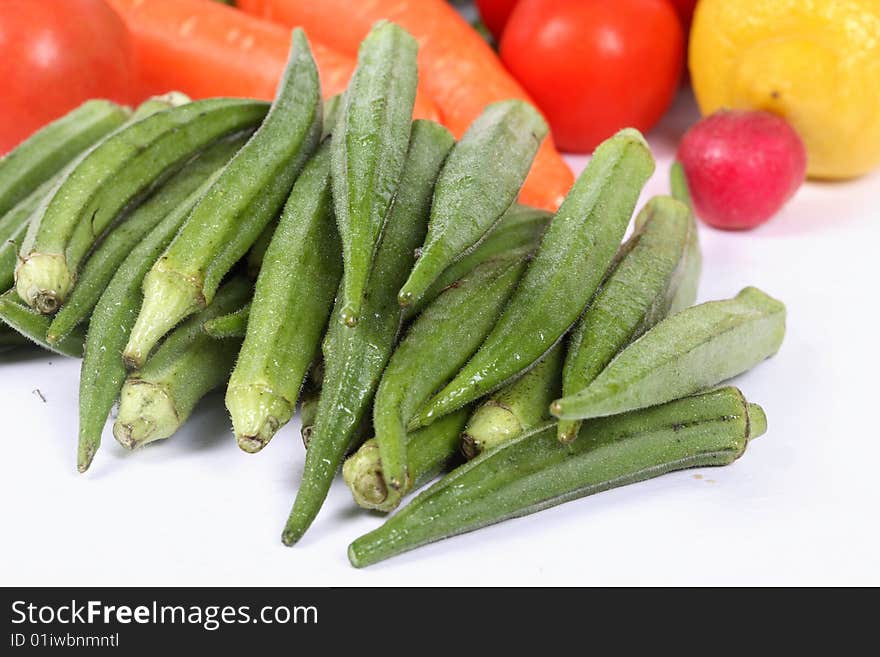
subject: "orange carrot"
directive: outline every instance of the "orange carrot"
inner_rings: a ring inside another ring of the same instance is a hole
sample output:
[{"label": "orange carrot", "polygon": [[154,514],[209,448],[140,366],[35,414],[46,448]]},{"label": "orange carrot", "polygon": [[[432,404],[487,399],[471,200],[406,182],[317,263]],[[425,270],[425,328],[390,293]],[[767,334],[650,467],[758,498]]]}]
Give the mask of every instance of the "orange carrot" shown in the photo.
[{"label": "orange carrot", "polygon": [[[420,44],[419,59],[420,81],[438,106],[446,126],[459,138],[488,103],[509,98],[529,99],[526,93],[510,75],[490,47],[445,0],[270,0],[237,0],[237,6],[246,12],[289,26],[300,25],[313,37],[340,51],[352,55],[375,21],[384,18],[394,21],[416,37]],[[521,194],[521,202],[555,210],[574,181],[571,171],[548,138],[542,146]]]},{"label": "orange carrot", "polygon": [[[290,46],[290,31],[280,25],[251,16],[217,2],[201,0],[107,0],[125,21],[132,37],[143,96],[179,89],[194,98],[217,96],[240,96],[271,100],[285,66]],[[355,67],[355,58],[325,45],[311,37],[310,44],[319,72],[323,96],[328,97],[343,91]],[[415,114],[419,118],[438,119],[438,113],[432,101],[423,92],[417,100]]]}]

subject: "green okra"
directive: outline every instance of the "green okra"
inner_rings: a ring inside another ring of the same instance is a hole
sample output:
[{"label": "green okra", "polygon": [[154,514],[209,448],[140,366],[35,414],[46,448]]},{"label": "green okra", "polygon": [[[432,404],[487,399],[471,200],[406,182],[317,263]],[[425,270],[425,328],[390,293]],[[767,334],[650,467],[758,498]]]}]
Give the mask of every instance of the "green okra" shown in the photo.
[{"label": "green okra", "polygon": [[175,208],[183,202],[209,178],[222,168],[243,144],[247,136],[240,135],[228,139],[224,139],[209,147],[192,162],[177,173],[124,221],[110,231],[86,261],[68,300],[54,317],[47,336],[48,342],[54,342],[64,337],[76,326],[87,320],[104,290],[121,264],[132,250]]},{"label": "green okra", "polygon": [[495,325],[526,267],[526,259],[500,257],[482,264],[464,278],[448,288],[414,321],[392,356],[383,374],[374,402],[373,423],[387,487],[403,494],[412,487],[413,478],[407,471],[407,426],[413,415],[433,393],[449,381],[470,358]]},{"label": "green okra", "polygon": [[488,105],[453,149],[437,181],[428,234],[412,272],[399,294],[399,302],[404,306],[417,302],[437,277],[455,261],[479,243],[490,229],[515,200],[529,171],[536,153],[548,130],[547,124],[535,108],[522,100],[507,100]]},{"label": "green okra", "polygon": [[[673,314],[694,304],[697,296],[702,265],[702,256],[700,246],[696,219],[694,215],[692,199],[683,168],[680,163],[674,162],[670,169],[670,181],[671,195],[676,199],[685,204],[690,212],[688,244],[684,257],[676,273],[678,280],[676,294],[672,301],[669,312]],[[637,229],[640,222],[637,216]]]},{"label": "green okra", "polygon": [[144,279],[144,303],[123,355],[129,368],[141,366],[156,343],[180,321],[209,304],[224,277],[245,254],[283,206],[300,171],[317,147],[322,123],[318,73],[303,31],[297,28],[293,32],[290,56],[275,99],[264,121],[251,138],[228,164],[223,173],[194,209],[179,233]]},{"label": "green okra", "polygon": [[368,440],[351,456],[343,463],[343,477],[358,505],[367,509],[389,512],[397,508],[406,492],[424,485],[445,468],[457,455],[460,442],[460,434],[467,420],[468,409],[461,410],[447,415],[428,426],[407,435],[407,469],[413,481],[413,485],[404,490],[389,488],[385,482],[378,444],[375,438]]},{"label": "green okra", "polygon": [[[689,208],[671,197],[659,196],[651,199],[638,215],[634,235],[621,247],[616,261],[603,284],[570,336],[563,374],[562,391],[563,396],[572,395],[587,387],[621,350],[669,314],[682,282],[680,270],[687,253],[693,220]],[[580,422],[576,420],[561,420],[558,427],[559,440],[569,442],[577,437]]]},{"label": "green okra", "polygon": [[732,299],[704,303],[684,310],[661,321],[618,354],[598,376],[584,390],[555,401],[551,406],[552,415],[564,419],[583,419],[616,414],[659,404],[704,390],[748,370],[777,352],[784,338],[786,312],[785,305],[753,287],[747,287]]},{"label": "green okra", "polygon": [[766,431],[766,419],[760,406],[748,403],[736,388],[725,388],[618,416],[591,420],[583,424],[578,440],[569,446],[558,443],[554,423],[544,424],[463,465],[426,490],[377,529],[357,539],[349,546],[349,557],[353,566],[363,567],[438,540],[539,511],[569,501],[685,468],[729,465],[743,454],[749,441]]},{"label": "green okra", "polygon": [[[317,415],[306,456],[302,482],[281,539],[289,546],[299,540],[311,524],[321,507],[346,451],[357,435],[366,418],[382,373],[396,343],[401,323],[397,292],[412,267],[415,250],[425,237],[435,179],[455,139],[446,129],[434,122],[418,120],[413,122],[409,149],[401,181],[379,244],[365,297],[361,321],[353,328],[332,320],[323,342],[324,374]],[[346,302],[339,296],[334,313]]]},{"label": "green okra", "polygon": [[344,256],[344,282],[339,320],[353,327],[358,321],[378,241],[402,173],[408,147],[418,76],[416,59],[418,47],[416,40],[398,25],[380,20],[360,45],[357,67],[342,100],[334,128],[331,162],[334,205]]},{"label": "green okra", "polygon": [[65,339],[56,344],[49,344],[45,338],[51,319],[32,309],[22,302],[14,290],[10,290],[0,296],[0,320],[28,340],[47,350],[66,356],[77,357],[82,357],[83,353],[84,331],[80,329],[73,332]]},{"label": "green okra", "polygon": [[304,446],[307,450],[309,446],[314,427],[314,423],[317,416],[320,393],[320,388],[313,386],[306,386],[300,396],[300,411],[301,427],[300,431]]},{"label": "green okra", "polygon": [[240,339],[215,339],[205,334],[202,329],[203,323],[212,317],[224,314],[241,305],[252,293],[251,281],[237,276],[221,287],[211,305],[172,331],[142,369],[132,373],[125,381],[120,394],[119,413],[113,427],[113,433],[118,442],[128,449],[133,450],[148,443],[170,437],[186,422],[197,402],[209,392],[223,385],[228,379],[241,343]]},{"label": "green okra", "polygon": [[499,256],[527,259],[534,254],[552,217],[551,213],[524,205],[514,204],[502,216],[477,246],[447,268],[418,299],[404,308],[404,319],[410,319],[415,317],[446,288],[464,277],[482,263]]},{"label": "green okra", "polygon": [[420,411],[411,424],[411,429],[424,425],[491,392],[530,367],[562,338],[566,331],[576,322],[603,279],[623,236],[642,187],[653,171],[654,165],[647,143],[638,131],[626,128],[600,145],[551,222],[534,257],[497,325],[474,356],[455,378]]},{"label": "green okra", "polygon": [[28,223],[35,211],[57,184],[62,174],[58,174],[46,181],[4,214],[0,219],[0,290],[4,291],[10,289],[14,284],[14,273],[18,260],[18,253],[28,227]]},{"label": "green okra", "polygon": [[247,323],[246,335],[226,392],[226,406],[230,413],[237,442],[244,451],[254,453],[262,449],[291,418],[309,366],[318,352],[342,272],[341,248],[333,215],[330,182],[330,142],[325,142],[305,167],[294,185],[268,249],[257,281]]},{"label": "green okra", "polygon": [[557,345],[532,368],[511,383],[502,388],[479,406],[469,419],[461,438],[461,450],[469,460],[512,439],[551,418],[547,407],[561,392],[563,353],[562,345]]},{"label": "green okra", "polygon": [[[254,280],[258,277],[265,253],[268,247],[275,229],[277,222],[271,222],[264,230],[248,252],[247,261],[247,272]],[[340,93],[326,100],[323,107],[323,130],[321,138],[322,143],[331,134],[337,118],[342,97]]]},{"label": "green okra", "polygon": [[[49,201],[56,188],[76,166],[89,150],[85,148],[52,176],[19,202],[0,219],[0,289],[5,290],[13,286],[15,271],[19,258],[19,254],[32,218],[43,203]],[[180,93],[175,92],[163,97],[153,97],[142,103],[128,119],[126,125],[183,102],[188,99]],[[103,101],[97,101],[95,108],[98,114],[98,125],[88,123],[87,132],[95,131],[95,138],[100,139],[106,129],[105,120],[114,125],[129,113],[128,108],[118,108]],[[70,148],[79,140],[75,138],[61,146],[64,151]],[[110,119],[100,120],[106,111],[110,115]],[[12,158],[15,152],[7,156]],[[49,334],[50,338],[59,339]],[[38,154],[31,153],[35,158]],[[83,107],[89,106],[89,101]]]},{"label": "green okra", "polygon": [[324,370],[323,361],[319,358],[313,363],[300,397],[301,436],[305,448],[308,448],[317,415],[321,389],[323,382]]},{"label": "green okra", "polygon": [[56,189],[55,193],[36,211],[21,249],[19,266],[16,273],[16,286],[20,296],[30,305],[47,314],[52,314],[65,302],[77,278],[79,267],[94,245],[122,214],[136,204],[202,150],[219,139],[254,127],[265,116],[266,104],[259,101],[236,99],[208,99],[184,104],[154,113],[140,120],[127,124],[104,139],[81,158]]},{"label": "green okra", "polygon": [[100,444],[103,430],[110,411],[118,397],[126,376],[126,370],[122,358],[122,351],[128,339],[142,302],[141,286],[145,275],[173,238],[192,209],[218,176],[219,171],[169,213],[132,251],[119,267],[95,306],[89,325],[80,377],[79,394],[78,465],[79,472],[86,472]]},{"label": "green okra", "polygon": [[47,180],[55,176],[78,155],[125,122],[130,113],[129,109],[105,100],[89,100],[41,129],[0,159],[0,216],[5,214],[33,192]]},{"label": "green okra", "polygon": [[323,110],[323,126],[321,138],[322,141],[331,135],[336,125],[342,104],[343,94],[337,94],[324,101]]},{"label": "green okra", "polygon": [[248,301],[245,305],[231,313],[210,319],[206,321],[203,328],[207,334],[216,339],[231,338],[244,338],[246,334],[251,305]]}]

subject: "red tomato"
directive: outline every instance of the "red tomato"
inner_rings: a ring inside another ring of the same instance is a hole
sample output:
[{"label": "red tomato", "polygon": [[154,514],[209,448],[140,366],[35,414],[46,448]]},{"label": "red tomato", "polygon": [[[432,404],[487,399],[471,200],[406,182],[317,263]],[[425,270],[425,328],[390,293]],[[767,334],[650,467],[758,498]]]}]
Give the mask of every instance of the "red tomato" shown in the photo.
[{"label": "red tomato", "polygon": [[0,105],[0,154],[8,151],[37,129],[88,99],[98,97],[130,103],[133,84],[131,76],[131,50],[126,29],[120,18],[101,0],[3,0],[0,15],[0,80],[4,81]]},{"label": "red tomato", "polygon": [[489,30],[497,42],[500,42],[504,28],[518,0],[476,0],[476,4],[481,18],[483,22]]},{"label": "red tomato", "polygon": [[674,9],[667,0],[578,0],[520,0],[507,23],[499,50],[505,65],[526,89],[549,120],[557,147],[568,152],[590,152],[602,141],[627,125],[646,132],[659,120],[673,99],[683,67],[684,38],[681,25]]}]

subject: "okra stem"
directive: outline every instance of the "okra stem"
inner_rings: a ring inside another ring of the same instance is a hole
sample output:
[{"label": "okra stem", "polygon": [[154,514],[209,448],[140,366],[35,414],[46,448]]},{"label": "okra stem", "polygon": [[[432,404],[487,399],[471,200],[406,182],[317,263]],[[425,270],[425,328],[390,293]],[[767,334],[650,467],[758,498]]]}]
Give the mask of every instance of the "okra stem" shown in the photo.
[{"label": "okra stem", "polygon": [[239,339],[214,339],[204,333],[202,327],[205,321],[240,306],[251,295],[251,283],[243,278],[234,278],[220,289],[211,306],[182,324],[172,332],[142,369],[129,376],[122,388],[118,415],[113,427],[114,437],[126,448],[132,450],[151,442],[172,436],[185,422],[197,403],[204,395],[226,382],[241,344]]},{"label": "okra stem", "polygon": [[445,416],[433,424],[407,435],[407,472],[411,479],[406,487],[394,489],[386,485],[377,441],[373,439],[367,440],[356,453],[347,459],[343,465],[343,478],[351,491],[356,503],[363,508],[389,512],[397,507],[407,492],[421,486],[441,471],[457,455],[460,435],[468,416],[467,408]]},{"label": "okra stem", "polygon": [[469,419],[465,430],[461,436],[461,448],[467,458],[472,459],[482,453],[514,438],[549,418],[548,405],[560,393],[563,350],[561,345],[557,345],[530,370],[497,392],[488,400],[479,406]]}]

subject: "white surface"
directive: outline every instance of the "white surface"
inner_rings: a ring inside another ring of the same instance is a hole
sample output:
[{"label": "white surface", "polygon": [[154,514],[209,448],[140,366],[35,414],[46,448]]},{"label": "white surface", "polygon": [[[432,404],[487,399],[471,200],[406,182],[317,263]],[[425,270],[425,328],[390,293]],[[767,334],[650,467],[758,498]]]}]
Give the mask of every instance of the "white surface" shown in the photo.
[{"label": "white surface", "polygon": [[[163,444],[127,455],[108,432],[90,473],[78,476],[75,469],[77,361],[38,354],[0,355],[0,410],[4,416],[0,567],[0,585],[261,585],[860,584],[880,584],[877,468],[880,458],[874,379],[877,370],[877,245],[880,240],[880,174],[848,184],[807,184],[779,216],[759,230],[741,234],[701,231],[705,267],[700,300],[731,296],[747,284],[755,284],[788,303],[789,331],[780,354],[736,381],[751,399],[765,406],[770,428],[733,467],[678,473],[567,504],[548,511],[429,546],[365,570],[351,569],[345,556],[348,542],[381,523],[380,517],[358,511],[339,480],[313,528],[296,548],[283,548],[278,537],[297,488],[303,460],[298,421],[292,422],[259,456],[244,455],[233,443],[219,394],[203,404],[182,433]],[[658,157],[658,170],[645,195],[666,191],[666,169],[681,131],[696,115],[687,97],[650,137]]]}]

